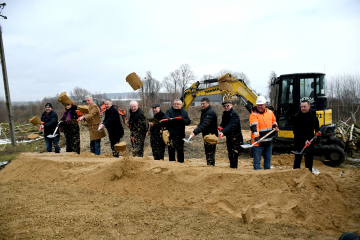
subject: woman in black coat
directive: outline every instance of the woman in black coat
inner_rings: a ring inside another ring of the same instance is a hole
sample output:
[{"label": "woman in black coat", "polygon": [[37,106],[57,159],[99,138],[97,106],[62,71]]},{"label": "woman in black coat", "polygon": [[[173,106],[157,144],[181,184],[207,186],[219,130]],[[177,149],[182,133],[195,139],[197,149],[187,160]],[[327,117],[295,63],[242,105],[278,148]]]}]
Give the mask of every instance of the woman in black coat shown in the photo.
[{"label": "woman in black coat", "polygon": [[78,116],[76,110],[77,110],[77,106],[73,103],[71,104],[67,104],[65,107],[65,111],[61,119],[60,127],[63,131],[66,139],[66,152],[75,152],[79,154],[80,154],[80,131],[77,119],[78,119]]}]

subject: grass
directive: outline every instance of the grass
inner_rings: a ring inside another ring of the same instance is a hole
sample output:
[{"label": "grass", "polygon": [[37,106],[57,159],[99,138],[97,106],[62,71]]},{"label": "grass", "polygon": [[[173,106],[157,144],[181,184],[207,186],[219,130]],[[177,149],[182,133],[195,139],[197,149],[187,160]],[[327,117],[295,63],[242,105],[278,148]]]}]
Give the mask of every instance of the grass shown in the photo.
[{"label": "grass", "polygon": [[[4,145],[0,145],[0,161],[12,161],[22,153],[27,152],[40,152],[38,153],[46,152],[46,147],[44,139],[40,139],[35,141],[22,143],[18,143],[13,147],[11,143]],[[23,124],[15,123],[15,136],[17,141],[28,140],[27,135],[34,133],[39,134],[39,126],[34,126],[30,124]],[[1,123],[2,132],[0,137],[3,139],[5,134],[8,139],[10,139],[9,124],[5,123]],[[60,137],[60,141],[59,145],[62,146],[66,143],[64,137]],[[43,136],[42,132],[39,136]]]}]

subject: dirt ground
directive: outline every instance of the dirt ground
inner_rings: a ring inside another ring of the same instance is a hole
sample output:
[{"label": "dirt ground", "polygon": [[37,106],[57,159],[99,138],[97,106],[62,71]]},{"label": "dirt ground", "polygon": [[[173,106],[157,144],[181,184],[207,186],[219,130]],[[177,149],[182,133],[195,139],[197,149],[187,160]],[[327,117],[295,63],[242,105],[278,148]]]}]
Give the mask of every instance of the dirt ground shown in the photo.
[{"label": "dirt ground", "polygon": [[[360,170],[356,168],[331,168],[318,161],[314,161],[314,166],[320,173],[315,175],[303,167],[299,170],[292,169],[294,155],[273,155],[271,170],[253,171],[252,160],[247,154],[240,155],[238,170],[230,169],[225,144],[217,144],[216,167],[211,167],[206,164],[201,136],[196,136],[193,143],[185,145],[185,163],[169,162],[166,154],[165,162],[153,160],[148,138],[147,137],[144,158],[133,158],[130,151],[125,152],[121,158],[113,158],[110,153],[110,147],[107,137],[102,139],[102,153],[99,157],[89,153],[89,139],[86,125],[81,125],[81,154],[64,153],[64,145],[60,154],[50,153],[23,153],[0,172],[0,239],[338,239],[341,234],[347,231],[360,233]],[[247,209],[251,212],[253,220],[250,224],[245,222]],[[126,128],[124,140],[130,150],[129,132]],[[186,131],[188,137],[193,126],[189,126]],[[243,130],[244,138],[249,137],[249,132]]]}]

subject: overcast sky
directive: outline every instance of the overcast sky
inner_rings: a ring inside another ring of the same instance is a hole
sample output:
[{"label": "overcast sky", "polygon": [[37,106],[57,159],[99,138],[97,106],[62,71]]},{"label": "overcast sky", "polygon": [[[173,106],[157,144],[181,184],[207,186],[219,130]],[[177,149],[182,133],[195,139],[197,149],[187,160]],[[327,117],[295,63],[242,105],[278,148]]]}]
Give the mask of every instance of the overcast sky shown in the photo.
[{"label": "overcast sky", "polygon": [[[86,0],[6,0],[6,6],[1,13],[9,18],[0,20],[3,31],[3,38],[10,91],[11,101],[36,101],[65,91],[69,93],[76,85],[92,92],[108,93],[133,91],[124,79],[132,71],[143,77],[150,70],[154,78],[161,81],[172,71],[179,68],[181,64],[189,64],[199,81],[204,74],[214,74],[224,69],[246,73],[250,81],[250,86],[257,92],[267,95],[266,85],[271,71],[275,71],[278,75],[299,72],[326,72],[328,80],[332,76],[346,74],[360,74],[360,0],[293,0],[274,1],[224,0],[219,1],[205,0],[133,0],[129,1],[111,0],[96,1]],[[0,87],[0,96],[4,97],[4,88]]]}]

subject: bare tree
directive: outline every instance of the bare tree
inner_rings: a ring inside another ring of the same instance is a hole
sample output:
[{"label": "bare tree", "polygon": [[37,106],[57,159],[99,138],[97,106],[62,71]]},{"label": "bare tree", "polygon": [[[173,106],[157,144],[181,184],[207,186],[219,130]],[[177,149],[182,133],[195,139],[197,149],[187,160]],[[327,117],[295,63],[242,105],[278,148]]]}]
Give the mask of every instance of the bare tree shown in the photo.
[{"label": "bare tree", "polygon": [[164,87],[168,93],[174,96],[174,98],[178,98],[179,97],[178,95],[179,89],[178,91],[180,79],[180,71],[181,70],[177,69],[164,78],[162,82],[162,87]]},{"label": "bare tree", "polygon": [[268,85],[268,92],[271,104],[270,105],[274,107],[275,110],[277,106],[276,96],[278,85],[274,85],[274,87],[272,84],[275,80],[277,77],[277,73],[276,75],[275,71],[271,71],[269,76]]},{"label": "bare tree", "polygon": [[194,73],[191,69],[190,65],[186,64],[182,64],[179,69],[180,77],[179,86],[181,90],[181,94],[183,95],[190,84],[194,82],[196,78],[195,74]]},{"label": "bare tree", "polygon": [[82,103],[82,100],[84,100],[86,96],[91,94],[92,93],[87,90],[77,86],[72,90],[74,91],[70,91],[70,96],[74,102],[78,103],[76,104]]}]

